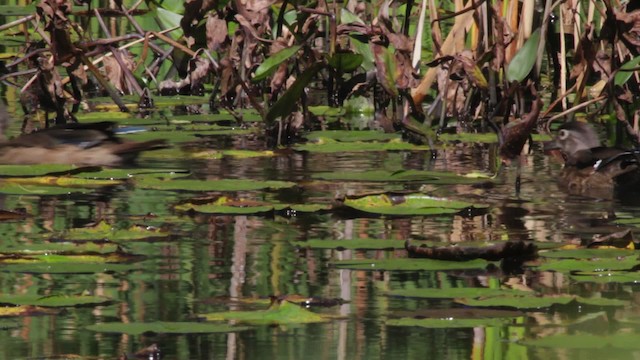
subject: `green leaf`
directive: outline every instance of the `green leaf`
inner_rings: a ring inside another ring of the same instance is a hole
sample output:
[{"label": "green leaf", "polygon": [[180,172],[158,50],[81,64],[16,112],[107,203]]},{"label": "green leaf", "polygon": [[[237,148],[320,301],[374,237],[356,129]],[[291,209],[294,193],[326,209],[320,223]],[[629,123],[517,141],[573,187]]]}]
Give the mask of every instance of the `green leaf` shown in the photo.
[{"label": "green leaf", "polygon": [[421,194],[381,194],[359,197],[346,198],[343,205],[362,211],[372,213],[388,215],[421,215],[444,214],[455,213],[465,208],[472,206],[473,204],[465,202],[433,197]]},{"label": "green leaf", "polygon": [[81,241],[102,240],[106,239],[110,241],[137,240],[156,238],[165,238],[171,235],[171,233],[157,228],[135,225],[127,229],[118,229],[114,228],[109,224],[103,221],[91,227],[81,228],[74,228],[55,236],[70,241]]},{"label": "green leaf", "polygon": [[615,86],[621,86],[625,84],[631,78],[635,71],[634,68],[637,68],[640,63],[640,56],[637,56],[622,65],[615,74],[614,81]]},{"label": "green leaf", "polygon": [[78,167],[70,165],[52,164],[38,164],[36,165],[0,165],[0,176],[4,177],[7,176],[17,177],[32,176],[40,176],[53,173],[64,173],[72,171],[79,169]]},{"label": "green leaf", "polygon": [[296,185],[295,183],[282,181],[260,181],[244,179],[199,180],[186,179],[170,180],[166,180],[149,177],[134,179],[136,186],[140,188],[150,189],[169,190],[202,191],[245,191],[271,189],[275,189],[290,188]]},{"label": "green leaf", "polygon": [[526,294],[526,292],[517,290],[507,289],[479,288],[473,288],[430,288],[408,289],[403,289],[390,291],[387,295],[394,296],[424,298],[472,298],[487,297],[503,295],[521,295]]},{"label": "green leaf", "polygon": [[146,333],[171,334],[185,334],[208,333],[224,333],[248,330],[250,328],[244,327],[240,327],[224,324],[218,324],[198,322],[151,322],[147,323],[131,322],[126,323],[105,323],[86,326],[86,329],[94,332],[115,333],[120,333],[134,335],[140,335]]},{"label": "green leaf", "polygon": [[101,305],[113,302],[113,299],[107,297],[101,296],[73,295],[53,295],[49,296],[31,295],[15,295],[5,294],[0,296],[0,303],[4,304],[23,305],[27,305],[47,307],[67,307],[89,305]]},{"label": "green leaf", "polygon": [[331,153],[354,152],[388,151],[426,151],[430,149],[428,146],[415,145],[395,139],[385,142],[365,142],[357,141],[341,142],[323,138],[315,142],[310,142],[294,146],[294,149],[298,151],[306,151],[318,153]]},{"label": "green leaf", "polygon": [[535,64],[537,57],[538,46],[540,41],[540,35],[541,31],[539,27],[537,30],[533,32],[529,38],[519,50],[509,63],[506,76],[508,82],[516,81],[521,82],[525,79],[532,69]]},{"label": "green leaf", "polygon": [[[525,346],[535,346],[562,349],[583,349],[587,350],[600,349],[606,349],[606,353],[603,353],[596,356],[592,353],[592,358],[616,358],[611,356],[611,351],[619,349],[636,350],[640,350],[640,343],[638,340],[640,333],[632,332],[628,332],[625,330],[609,335],[604,335],[600,334],[596,335],[582,333],[568,334],[562,334],[547,336],[541,338],[522,341]],[[628,357],[629,353],[625,353],[625,357]]]},{"label": "green leaf", "polygon": [[363,62],[364,57],[360,54],[348,53],[336,53],[328,60],[328,64],[336,71],[340,73],[346,73],[354,71],[360,66]]},{"label": "green leaf", "polygon": [[332,263],[335,267],[356,270],[385,271],[397,270],[402,271],[415,271],[419,270],[438,271],[449,270],[472,269],[480,269],[485,268],[491,263],[481,259],[466,261],[449,261],[426,259],[384,259],[380,260],[366,259],[360,259],[356,260],[351,260],[337,261]]},{"label": "green leaf", "polygon": [[396,171],[372,170],[370,171],[347,171],[343,172],[339,171],[321,173],[313,174],[313,178],[328,180],[358,181],[375,182],[420,182],[424,184],[470,184],[477,183],[479,179],[450,173],[435,171],[402,170]]},{"label": "green leaf", "polygon": [[350,11],[344,7],[340,7],[340,23],[343,24],[356,23],[360,24],[364,24],[363,20],[355,14]]},{"label": "green leaf", "polygon": [[348,249],[356,249],[360,250],[365,249],[377,249],[381,250],[390,249],[404,249],[404,241],[396,240],[366,239],[345,239],[341,240],[323,239],[312,239],[304,241],[297,241],[293,243],[297,246],[304,247],[326,249],[337,249],[341,250]]},{"label": "green leaf", "polygon": [[390,326],[406,326],[432,328],[465,328],[488,327],[494,327],[501,326],[511,323],[510,319],[497,318],[475,319],[464,319],[442,318],[428,318],[424,319],[404,318],[396,319],[387,320],[386,324]]},{"label": "green leaf", "polygon": [[539,266],[537,270],[544,271],[567,272],[581,271],[579,272],[596,272],[607,273],[608,271],[625,270],[629,270],[640,264],[640,261],[637,256],[626,256],[628,257],[605,258],[575,259],[559,259],[559,260],[550,258]]},{"label": "green leaf", "polygon": [[388,141],[392,140],[401,141],[401,134],[390,133],[386,133],[382,131],[370,130],[327,130],[323,131],[311,131],[304,136],[311,141],[324,141],[327,139],[343,142],[356,142],[360,141],[364,142],[369,141]]},{"label": "green leaf", "polygon": [[274,302],[268,310],[245,311],[234,311],[204,314],[203,316],[210,321],[226,321],[231,320],[254,324],[292,324],[313,323],[324,322],[328,320],[321,315],[312,312],[299,305],[286,301]]},{"label": "green leaf", "polygon": [[273,73],[279,65],[297,53],[297,51],[302,47],[299,45],[295,45],[290,47],[285,48],[270,56],[261,63],[256,70],[252,81],[256,82],[264,79]]},{"label": "green leaf", "polygon": [[294,83],[276,102],[269,110],[266,116],[266,121],[270,123],[280,117],[286,116],[292,113],[296,109],[296,105],[302,94],[305,88],[324,66],[323,64],[317,63],[307,69],[298,77]]},{"label": "green leaf", "polygon": [[469,298],[456,299],[455,302],[468,306],[489,307],[507,307],[521,309],[537,309],[550,307],[557,304],[564,305],[574,301],[575,297],[573,296],[540,296],[536,293],[532,293],[528,296],[497,296],[477,299]]}]

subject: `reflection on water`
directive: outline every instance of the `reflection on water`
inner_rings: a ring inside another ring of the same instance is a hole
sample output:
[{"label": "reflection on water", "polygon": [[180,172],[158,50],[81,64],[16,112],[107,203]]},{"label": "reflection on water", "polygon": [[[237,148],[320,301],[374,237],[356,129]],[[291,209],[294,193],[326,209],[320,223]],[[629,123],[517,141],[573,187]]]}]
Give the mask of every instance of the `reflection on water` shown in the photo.
[{"label": "reflection on water", "polygon": [[[0,359],[43,358],[71,354],[108,359],[134,352],[156,342],[164,359],[271,359],[275,358],[336,359],[416,358],[461,359],[477,358],[540,359],[589,357],[629,357],[629,351],[573,350],[526,346],[522,340],[576,331],[603,336],[616,333],[622,320],[638,316],[636,285],[578,282],[561,273],[528,271],[513,275],[482,271],[420,272],[360,271],[333,268],[331,263],[338,260],[406,257],[405,251],[325,250],[308,249],[293,242],[311,239],[348,239],[425,240],[453,243],[473,241],[534,240],[540,243],[574,243],[598,233],[608,234],[613,226],[607,221],[622,213],[627,217],[636,216],[640,207],[626,202],[580,198],[559,193],[553,177],[560,169],[536,149],[521,163],[522,185],[519,194],[515,192],[516,167],[499,169],[493,187],[476,187],[468,185],[427,185],[419,183],[376,183],[314,180],[313,175],[321,172],[378,169],[393,171],[405,169],[495,173],[495,148],[484,145],[451,145],[434,159],[427,152],[412,152],[319,154],[294,152],[267,158],[200,160],[149,164],[190,169],[200,179],[230,178],[296,181],[299,187],[277,191],[240,193],[243,198],[269,198],[298,203],[330,203],[338,196],[384,191],[422,190],[434,195],[491,205],[486,213],[479,215],[388,217],[325,213],[291,213],[287,215],[229,216],[174,213],[171,205],[195,196],[191,193],[139,189],[126,185],[82,195],[48,196],[2,195],[2,209],[23,209],[32,216],[24,220],[0,223],[0,232],[5,250],[43,241],[66,230],[105,220],[121,229],[135,223],[167,227],[173,234],[169,240],[123,242],[123,248],[146,257],[127,270],[86,274],[56,273],[3,272],[0,281],[1,294],[91,294],[111,297],[117,301],[107,306],[70,308],[55,315],[19,317],[0,321]],[[628,307],[606,308],[571,305],[527,312],[513,324],[497,327],[438,329],[387,326],[386,320],[405,314],[419,314],[421,310],[459,308],[451,299],[435,300],[392,297],[386,295],[389,290],[422,288],[507,286],[551,294],[567,293],[630,300]],[[255,327],[238,333],[202,335],[166,335],[146,334],[139,336],[89,332],[83,329],[86,325],[102,322],[188,321],[213,311],[260,308],[246,300],[288,294],[345,301],[339,306],[312,309],[336,318],[324,324]]]}]

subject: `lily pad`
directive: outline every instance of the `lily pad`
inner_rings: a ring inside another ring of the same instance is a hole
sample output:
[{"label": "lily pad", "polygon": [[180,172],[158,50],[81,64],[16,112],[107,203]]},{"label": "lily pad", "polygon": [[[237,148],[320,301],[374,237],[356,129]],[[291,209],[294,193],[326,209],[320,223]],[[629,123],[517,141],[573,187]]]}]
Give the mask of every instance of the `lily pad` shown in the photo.
[{"label": "lily pad", "polygon": [[468,269],[484,269],[490,262],[480,259],[468,261],[447,261],[427,259],[384,259],[380,260],[359,259],[355,260],[348,260],[338,261],[331,263],[336,267],[357,270],[386,271],[394,270],[405,271],[416,271],[420,270],[429,271],[457,270]]},{"label": "lily pad", "polygon": [[168,232],[158,228],[139,225],[134,225],[127,229],[115,229],[109,224],[103,221],[92,227],[80,228],[74,228],[55,236],[57,238],[61,238],[70,241],[77,241],[100,240],[107,239],[111,241],[135,240],[155,238],[164,238],[172,235]]},{"label": "lily pad", "polygon": [[23,195],[45,196],[46,195],[67,195],[73,193],[90,193],[96,191],[94,189],[75,187],[46,186],[4,182],[0,181],[0,193],[4,194]]},{"label": "lily pad", "polygon": [[498,136],[494,133],[464,133],[448,134],[444,133],[438,136],[441,141],[457,141],[465,143],[498,143]]},{"label": "lily pad", "polygon": [[80,263],[91,263],[96,264],[115,263],[130,262],[136,260],[141,260],[141,256],[130,255],[121,253],[110,253],[106,254],[44,254],[22,255],[6,255],[0,256],[0,264],[24,264],[47,263],[63,263],[67,264]]},{"label": "lily pad", "polygon": [[327,130],[325,131],[312,131],[305,135],[306,138],[311,141],[325,141],[322,139],[328,139],[343,142],[354,142],[379,141],[400,140],[402,135],[398,134],[386,133],[382,131],[366,130]]},{"label": "lily pad", "polygon": [[64,262],[58,263],[20,263],[6,264],[0,263],[0,272],[6,272],[32,274],[85,274],[108,273],[119,273],[128,272],[140,267],[133,264],[94,263]]},{"label": "lily pad", "polygon": [[526,292],[517,290],[507,289],[477,288],[421,288],[419,289],[401,289],[388,292],[389,296],[411,297],[422,298],[473,298],[488,297],[504,295],[519,295],[526,294]]},{"label": "lily pad", "polygon": [[128,179],[134,177],[143,177],[172,178],[184,177],[190,175],[189,170],[177,169],[165,169],[143,168],[133,168],[125,169],[109,168],[107,169],[99,169],[99,171],[83,172],[74,174],[75,177],[98,179]]},{"label": "lily pad", "polygon": [[570,272],[576,271],[583,272],[602,272],[616,270],[629,270],[640,264],[640,261],[637,255],[632,256],[609,258],[570,259],[553,259],[549,258],[537,268],[541,271]]},{"label": "lily pad", "polygon": [[23,306],[0,307],[0,317],[10,317],[29,316],[42,315],[55,314],[60,311],[53,309],[42,308],[29,305],[21,305]]},{"label": "lily pad", "polygon": [[512,320],[507,318],[466,319],[444,318],[439,319],[435,318],[416,319],[412,318],[404,318],[400,319],[391,319],[386,321],[386,324],[390,326],[406,326],[432,328],[464,328],[487,327],[494,327],[506,325],[512,322]]},{"label": "lily pad", "polygon": [[313,323],[329,321],[328,319],[318,314],[312,312],[299,305],[290,302],[286,301],[274,302],[268,310],[245,311],[234,311],[204,314],[203,316],[208,320],[213,321],[224,321],[231,320],[254,324],[290,324]]},{"label": "lily pad", "polygon": [[396,171],[371,170],[373,171],[365,171],[357,172],[353,171],[345,172],[327,172],[314,174],[313,177],[318,179],[329,180],[363,181],[372,182],[408,182],[413,181],[431,184],[470,184],[477,183],[478,179],[446,172],[430,171],[404,170]]},{"label": "lily pad", "polygon": [[521,341],[525,346],[535,346],[562,349],[602,349],[606,348],[613,349],[617,349],[640,350],[640,343],[638,340],[640,333],[630,332],[620,332],[613,335],[597,335],[581,333],[573,334],[563,334],[541,337],[543,338]]},{"label": "lily pad", "polygon": [[357,250],[366,249],[404,249],[404,242],[397,240],[366,239],[346,239],[342,240],[324,239],[311,239],[304,241],[296,241],[294,244],[301,247],[317,248],[326,249],[336,249],[340,250],[349,249],[359,249]]},{"label": "lily pad", "polygon": [[241,158],[269,157],[276,156],[276,152],[269,150],[260,151],[242,150],[204,150],[202,151],[189,152],[187,153],[191,158],[202,159],[219,159],[226,156],[230,157]]},{"label": "lily pad", "polygon": [[626,249],[612,249],[604,248],[602,249],[576,249],[558,250],[544,251],[539,253],[540,256],[550,258],[559,258],[582,259],[594,259],[607,258],[612,259],[622,257],[635,256],[634,250]]},{"label": "lily pad", "polygon": [[96,187],[113,186],[121,184],[121,181],[108,179],[93,179],[65,176],[40,176],[36,177],[25,177],[17,178],[19,177],[8,178],[1,180],[0,183],[9,184],[32,185],[38,186],[41,185],[48,186],[71,187]]},{"label": "lily pad", "polygon": [[255,201],[244,199],[233,199],[226,197],[220,197],[217,199],[209,203],[191,203],[189,202],[176,205],[174,208],[179,211],[188,211],[192,210],[197,212],[215,214],[215,213],[224,214],[257,214],[276,210],[276,205],[270,203]]},{"label": "lily pad", "polygon": [[199,191],[245,191],[269,189],[276,189],[289,188],[297,185],[293,182],[277,181],[260,181],[244,179],[199,180],[165,180],[156,178],[146,177],[141,179],[134,179],[136,186],[147,189],[170,190]]},{"label": "lily pad", "polygon": [[456,213],[465,208],[471,207],[473,204],[465,202],[433,197],[421,194],[379,194],[359,197],[349,197],[344,200],[344,205],[361,211],[379,214],[390,215],[428,215]]},{"label": "lily pad", "polygon": [[113,299],[102,296],[95,296],[79,295],[75,296],[67,295],[54,295],[50,296],[30,295],[15,295],[5,294],[0,296],[0,303],[4,304],[23,305],[29,305],[45,307],[68,307],[88,305],[101,305],[113,302]]},{"label": "lily pad", "polygon": [[29,244],[21,246],[5,244],[0,245],[0,255],[18,254],[22,255],[45,254],[76,253],[97,253],[101,254],[110,253],[118,251],[118,245],[113,243],[102,243],[98,244],[91,242],[82,243],[60,242],[55,242],[51,243],[39,243]]},{"label": "lily pad", "polygon": [[349,142],[339,142],[331,139],[323,138],[315,142],[311,142],[304,144],[294,146],[294,149],[298,151],[306,151],[320,153],[362,152],[383,151],[426,151],[430,149],[429,147],[410,144],[399,140],[393,140],[386,142],[363,142],[359,141]]},{"label": "lily pad", "polygon": [[53,173],[63,173],[73,171],[78,169],[78,167],[72,165],[50,164],[38,164],[36,165],[0,165],[0,176],[5,177],[9,176],[13,177],[36,176],[40,176]]},{"label": "lily pad", "polygon": [[575,300],[575,296],[539,296],[535,294],[528,296],[496,296],[476,299],[472,298],[456,299],[456,302],[467,306],[488,307],[504,307],[520,309],[534,309],[547,308],[556,305],[565,305]]},{"label": "lily pad", "polygon": [[574,280],[580,282],[607,283],[640,283],[640,272],[634,271],[597,271],[595,272],[572,272],[570,276]]},{"label": "lily pad", "polygon": [[146,333],[171,334],[184,334],[207,333],[224,333],[248,330],[250,328],[244,327],[240,327],[224,324],[220,324],[197,322],[152,322],[146,323],[133,322],[129,323],[105,323],[86,326],[86,329],[94,332],[113,333],[120,333],[134,335],[138,335]]}]

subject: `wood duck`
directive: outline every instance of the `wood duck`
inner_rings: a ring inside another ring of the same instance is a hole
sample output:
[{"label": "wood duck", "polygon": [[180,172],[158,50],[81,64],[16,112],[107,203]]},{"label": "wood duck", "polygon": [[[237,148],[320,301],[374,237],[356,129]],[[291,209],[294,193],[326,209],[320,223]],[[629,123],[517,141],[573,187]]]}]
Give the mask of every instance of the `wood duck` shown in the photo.
[{"label": "wood duck", "polygon": [[[21,135],[8,141],[0,142],[0,164],[68,164],[80,166],[116,166],[133,162],[142,151],[151,150],[165,147],[165,140],[153,140],[142,142],[127,141],[117,137],[115,133],[116,124],[112,122],[100,122],[85,124],[74,123],[59,125],[27,134]],[[8,120],[8,115],[3,105],[0,104],[0,127],[5,130]]]},{"label": "wood duck", "polygon": [[544,144],[545,151],[557,149],[561,151],[566,164],[558,181],[561,188],[572,194],[603,198],[611,198],[614,194],[624,192],[640,192],[640,150],[627,150],[619,148],[602,146],[595,130],[587,123],[572,121],[561,126],[554,140],[548,142]]}]

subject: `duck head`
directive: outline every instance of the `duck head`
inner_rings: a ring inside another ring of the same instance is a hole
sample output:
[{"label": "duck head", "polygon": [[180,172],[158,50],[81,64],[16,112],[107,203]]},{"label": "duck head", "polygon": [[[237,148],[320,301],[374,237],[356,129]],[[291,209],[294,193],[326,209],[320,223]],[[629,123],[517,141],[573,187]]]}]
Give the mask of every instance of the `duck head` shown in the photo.
[{"label": "duck head", "polygon": [[544,148],[545,152],[555,150],[559,150],[562,154],[565,160],[565,164],[577,166],[591,166],[595,160],[594,158],[593,149],[601,148],[601,143],[595,130],[587,123],[575,121],[571,121],[562,125],[554,139],[544,143]]}]

